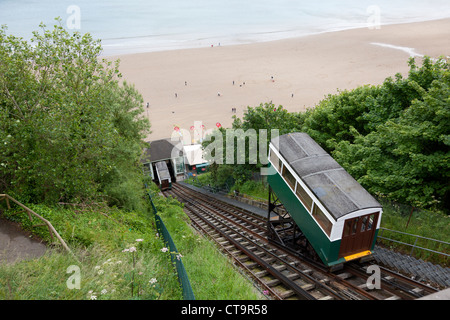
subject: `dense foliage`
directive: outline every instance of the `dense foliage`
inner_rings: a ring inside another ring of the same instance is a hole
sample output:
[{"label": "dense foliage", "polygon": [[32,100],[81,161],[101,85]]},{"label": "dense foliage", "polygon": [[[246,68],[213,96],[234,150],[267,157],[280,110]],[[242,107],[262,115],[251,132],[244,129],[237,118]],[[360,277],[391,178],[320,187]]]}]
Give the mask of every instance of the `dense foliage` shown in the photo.
[{"label": "dense foliage", "polygon": [[[435,208],[448,211],[450,194],[450,68],[448,62],[442,60],[434,62],[429,58],[425,58],[421,67],[417,66],[414,60],[410,59],[410,71],[407,79],[397,75],[394,79],[388,78],[380,87],[364,87],[327,99],[318,106],[305,121],[304,130],[329,150],[337,161],[364,186],[372,193],[385,196],[391,199],[423,208]],[[330,118],[318,122],[316,114],[326,113]]]},{"label": "dense foliage", "polygon": [[142,96],[127,82],[120,83],[119,62],[115,63],[98,58],[102,49],[99,41],[94,39],[88,34],[82,35],[78,33],[70,34],[62,27],[60,21],[51,31],[41,24],[42,32],[34,32],[30,43],[6,33],[6,27],[0,28],[0,190],[16,194],[29,203],[76,202],[101,199],[115,205],[133,207],[138,203],[136,196],[142,188],[139,167],[139,158],[142,152],[142,138],[150,126],[148,120],[141,118],[143,101]]},{"label": "dense foliage", "polygon": [[[414,59],[409,60],[410,70],[407,78],[398,74],[393,78],[387,78],[381,86],[362,86],[350,91],[342,91],[335,95],[330,95],[313,108],[301,113],[289,113],[280,106],[276,107],[272,104],[266,104],[255,108],[249,107],[242,119],[234,119],[233,128],[251,129],[269,129],[278,128],[280,135],[288,132],[303,131],[308,133],[366,188],[372,193],[419,207],[436,209],[448,212],[450,195],[450,67],[448,61],[442,59],[435,61],[426,56],[419,67]],[[253,165],[248,163],[244,165],[234,165],[228,175],[239,177],[240,171],[256,171],[262,164]],[[220,175],[220,167],[213,174]],[[230,171],[229,165],[226,170]]]}]

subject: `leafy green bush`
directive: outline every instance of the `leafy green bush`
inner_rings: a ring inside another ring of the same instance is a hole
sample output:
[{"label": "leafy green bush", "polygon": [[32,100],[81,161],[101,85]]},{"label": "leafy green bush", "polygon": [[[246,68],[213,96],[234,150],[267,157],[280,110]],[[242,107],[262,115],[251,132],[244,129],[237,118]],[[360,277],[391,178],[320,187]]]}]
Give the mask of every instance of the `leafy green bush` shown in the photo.
[{"label": "leafy green bush", "polygon": [[58,23],[51,32],[41,25],[42,33],[34,32],[30,43],[6,33],[6,27],[0,27],[0,189],[19,194],[30,203],[82,202],[102,199],[113,205],[121,206],[130,210],[139,208],[141,204],[136,196],[137,190],[141,189],[139,160],[144,145],[142,141],[150,127],[148,120],[141,117],[143,110],[143,99],[133,86],[120,81],[119,62],[111,62],[98,57],[102,49],[99,41],[86,34],[75,33],[71,35]]}]

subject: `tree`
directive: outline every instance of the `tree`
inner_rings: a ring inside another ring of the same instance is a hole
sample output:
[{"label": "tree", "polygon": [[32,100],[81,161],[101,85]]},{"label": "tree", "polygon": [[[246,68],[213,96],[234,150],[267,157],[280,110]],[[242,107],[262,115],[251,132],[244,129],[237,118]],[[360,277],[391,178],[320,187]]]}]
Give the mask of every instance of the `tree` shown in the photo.
[{"label": "tree", "polygon": [[401,110],[394,109],[397,116],[389,116],[387,121],[377,125],[373,131],[366,135],[355,133],[355,141],[342,141],[337,145],[333,155],[340,164],[344,167],[366,187],[369,191],[387,196],[392,199],[412,204],[417,207],[441,209],[448,212],[450,193],[450,71],[448,63],[443,60],[431,63],[430,59],[426,58],[422,67],[418,70],[413,62],[409,80],[405,81],[410,93],[414,90],[416,97],[409,104]]},{"label": "tree", "polygon": [[133,181],[139,174],[139,158],[142,153],[143,144],[142,139],[150,127],[148,120],[141,117],[143,110],[143,97],[127,82],[120,83],[119,61],[113,62],[98,58],[102,50],[100,40],[95,40],[88,34],[69,34],[61,25],[61,21],[57,18],[58,23],[51,32],[41,23],[42,33],[34,32],[31,44],[11,35],[7,36],[5,25],[0,30],[0,188],[20,195],[33,202],[80,201],[88,199],[107,198],[111,204],[130,205],[130,190],[137,191],[141,186],[140,179]]},{"label": "tree", "polygon": [[[231,176],[234,180],[237,187],[252,178],[252,174],[267,164],[268,145],[272,138],[272,134],[280,135],[299,130],[301,123],[301,114],[290,113],[281,106],[276,107],[273,103],[262,103],[256,107],[248,106],[242,119],[233,116],[234,121],[231,128],[227,129],[221,128],[215,131],[214,135],[203,142],[203,147],[207,149],[215,144],[216,153],[207,152],[207,160],[216,162],[211,166],[211,172],[214,181],[223,181],[218,177],[225,175]],[[217,162],[221,162],[218,166]]]},{"label": "tree", "polygon": [[336,143],[340,141],[354,141],[353,132],[357,132],[364,135],[370,132],[370,122],[365,116],[370,110],[371,106],[370,101],[380,93],[380,88],[376,86],[362,86],[350,91],[342,91],[334,95],[328,95],[326,99],[320,101],[316,107],[305,114],[301,130],[308,133],[313,139],[329,152],[333,150]]}]

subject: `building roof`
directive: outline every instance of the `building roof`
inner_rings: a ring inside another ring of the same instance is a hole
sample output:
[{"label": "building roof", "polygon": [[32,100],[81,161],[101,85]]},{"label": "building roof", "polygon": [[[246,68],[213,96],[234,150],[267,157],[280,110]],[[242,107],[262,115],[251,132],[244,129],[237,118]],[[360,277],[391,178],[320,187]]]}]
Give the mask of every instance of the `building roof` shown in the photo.
[{"label": "building roof", "polygon": [[193,145],[189,145],[183,146],[183,151],[187,161],[190,166],[196,165],[203,164],[207,162],[203,157],[203,153],[202,146],[201,144],[195,144]]},{"label": "building roof", "polygon": [[279,152],[295,172],[314,194],[336,220],[345,215],[358,210],[370,208],[382,208],[376,199],[372,196],[344,169],[322,148],[306,133],[291,133],[279,136]]},{"label": "building roof", "polygon": [[143,163],[151,163],[164,160],[175,158],[182,156],[182,151],[175,146],[175,145],[171,143],[170,139],[160,139],[162,140],[157,140],[149,142],[149,147],[145,149],[144,154],[142,160]]}]

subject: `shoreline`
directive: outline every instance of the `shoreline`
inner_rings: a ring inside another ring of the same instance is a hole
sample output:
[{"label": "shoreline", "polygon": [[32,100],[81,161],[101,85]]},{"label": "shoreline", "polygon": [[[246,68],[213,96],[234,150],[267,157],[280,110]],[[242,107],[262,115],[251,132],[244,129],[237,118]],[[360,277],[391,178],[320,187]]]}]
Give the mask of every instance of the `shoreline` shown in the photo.
[{"label": "shoreline", "polygon": [[[434,58],[450,55],[450,18],[421,22],[383,25],[378,29],[359,28],[328,32],[293,38],[245,44],[147,52],[103,57],[109,60],[120,59],[120,71],[127,83],[133,83],[144,98],[144,115],[150,119],[152,132],[145,141],[170,138],[175,126],[189,131],[196,121],[200,121],[209,129],[216,129],[216,122],[225,127],[231,127],[232,116],[242,117],[247,106],[254,107],[271,100],[276,106],[281,105],[290,112],[298,112],[313,107],[329,94],[334,94],[341,90],[350,90],[362,85],[379,85],[387,78],[399,73],[406,75],[409,70],[407,62],[411,55],[419,58],[424,55]],[[232,112],[232,108],[236,108],[236,113]],[[149,108],[145,107],[148,101]]]},{"label": "shoreline", "polygon": [[[178,43],[171,45],[165,44],[157,47],[156,45],[144,45],[122,50],[125,52],[108,53],[99,56],[105,58],[114,57],[137,54],[141,54],[159,52],[164,52],[178,50],[185,50],[206,48],[212,45],[217,46],[219,43],[222,46],[232,46],[247,45],[272,42],[277,41],[290,40],[305,37],[313,36],[330,33],[348,31],[362,29],[369,29],[369,26],[354,26],[352,27],[348,27],[336,28],[328,30],[302,33],[297,30],[295,34],[288,36],[264,40],[258,39],[248,40],[220,41],[217,39],[211,39],[208,43],[194,44],[196,42],[204,41],[204,38],[193,39],[186,41],[189,45],[184,46]],[[394,26],[438,21],[450,19],[450,18],[431,18],[423,20],[399,22],[393,22],[379,25],[379,27],[382,28],[390,26]],[[140,37],[126,38],[116,38],[104,39],[103,41],[121,40],[130,41],[141,38],[147,38],[147,36],[138,36]],[[274,32],[263,33],[263,34],[284,33],[294,32],[292,31],[278,31]],[[104,45],[104,46],[119,47],[125,47],[125,45],[117,44]]]}]

